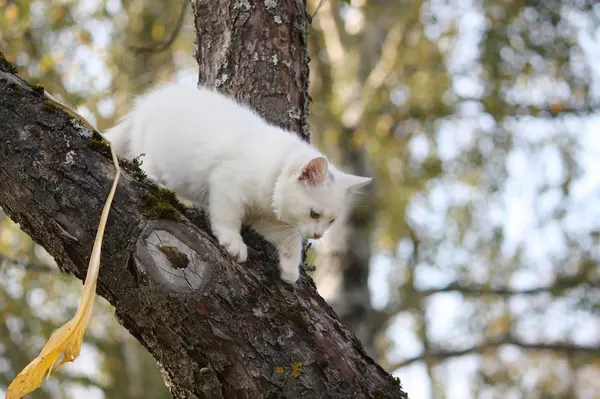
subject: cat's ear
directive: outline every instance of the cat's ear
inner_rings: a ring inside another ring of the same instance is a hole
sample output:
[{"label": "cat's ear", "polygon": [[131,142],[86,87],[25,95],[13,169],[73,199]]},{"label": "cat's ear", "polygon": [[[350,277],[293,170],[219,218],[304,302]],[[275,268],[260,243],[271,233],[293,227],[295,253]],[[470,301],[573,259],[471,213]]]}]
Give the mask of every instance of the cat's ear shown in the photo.
[{"label": "cat's ear", "polygon": [[313,159],[303,166],[300,171],[298,177],[298,181],[304,182],[315,185],[324,183],[326,181],[328,169],[328,162],[326,158],[322,157],[318,157]]},{"label": "cat's ear", "polygon": [[350,193],[355,193],[361,188],[369,184],[372,180],[372,178],[353,175],[351,174],[345,174],[344,181],[347,187],[347,191]]}]

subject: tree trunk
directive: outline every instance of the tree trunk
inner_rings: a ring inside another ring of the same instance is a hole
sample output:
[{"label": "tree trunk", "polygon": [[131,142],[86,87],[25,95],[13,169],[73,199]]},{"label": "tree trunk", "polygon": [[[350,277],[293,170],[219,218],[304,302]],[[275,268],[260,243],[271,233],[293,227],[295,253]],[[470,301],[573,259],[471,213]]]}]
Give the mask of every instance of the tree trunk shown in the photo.
[{"label": "tree trunk", "polygon": [[[371,231],[375,215],[376,203],[370,196],[375,195],[372,184],[366,197],[360,198],[359,206],[354,209],[352,214],[345,214],[323,237],[316,262],[317,270],[314,277],[318,284],[322,282],[327,284],[327,291],[324,296],[346,326],[357,336],[364,346],[369,356],[376,357],[375,337],[382,329],[388,319],[388,315],[373,308],[368,284],[370,268],[369,264],[372,253],[371,238]],[[340,127],[339,161],[346,171],[359,175],[369,175],[364,153],[352,145],[353,129]]]},{"label": "tree trunk", "polygon": [[[315,88],[320,101],[318,105],[329,109],[319,118],[324,128],[338,132],[336,140],[322,140],[321,145],[326,148],[328,155],[347,171],[359,175],[370,175],[364,146],[357,146],[356,139],[364,129],[370,131],[374,122],[373,114],[380,116],[383,111],[374,107],[371,100],[376,92],[369,81],[371,75],[388,49],[397,47],[397,43],[388,43],[387,36],[392,35],[399,16],[395,15],[396,2],[378,2],[360,10],[366,13],[369,26],[357,37],[349,37],[344,31],[342,18],[340,14],[341,0],[328,0],[322,4],[311,31],[312,50],[314,55],[325,52],[328,57],[315,57],[314,71],[318,83]],[[381,341],[376,345],[377,335],[381,334],[390,317],[384,312],[373,309],[368,285],[372,250],[372,234],[376,211],[375,189],[376,179],[351,215],[343,215],[327,232],[321,240],[316,261],[317,270],[314,277],[320,292],[333,308],[343,322],[361,341],[370,356],[375,357],[382,348]],[[360,61],[355,65],[354,53],[361,54]],[[319,0],[314,0],[314,6],[319,5]]]},{"label": "tree trunk", "polygon": [[210,1],[192,0],[197,36],[197,47],[195,55],[199,65],[199,81],[202,85],[215,87],[254,109],[271,123],[294,132],[305,139],[309,140],[308,111],[308,73],[307,31],[308,17],[304,0],[266,0],[257,2],[246,0],[214,0]]},{"label": "tree trunk", "polygon": [[[294,290],[279,279],[273,249],[254,234],[243,233],[249,248],[249,261],[242,265],[235,263],[210,235],[206,218],[194,210],[185,209],[156,187],[136,179],[131,168],[121,178],[107,227],[98,290],[115,308],[117,318],[156,359],[174,398],[407,398],[399,383],[367,356],[358,340],[340,323],[336,315],[315,290],[312,280],[303,273]],[[10,72],[9,64],[1,57],[0,68],[0,205],[16,223],[55,258],[61,269],[84,278],[101,210],[115,172],[104,145],[79,123],[44,100],[41,90],[31,87]],[[237,2],[221,1],[194,3],[202,82],[212,83],[258,109],[266,117],[307,137],[307,99],[306,14],[302,3],[294,1]]]}]

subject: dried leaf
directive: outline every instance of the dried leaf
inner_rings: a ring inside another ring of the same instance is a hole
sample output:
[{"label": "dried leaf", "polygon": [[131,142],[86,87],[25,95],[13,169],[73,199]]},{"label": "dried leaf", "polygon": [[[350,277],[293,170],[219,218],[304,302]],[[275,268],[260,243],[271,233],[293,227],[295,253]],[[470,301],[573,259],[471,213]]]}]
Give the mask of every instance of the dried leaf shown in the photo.
[{"label": "dried leaf", "polygon": [[[116,171],[114,180],[109,194],[103,209],[89,264],[82,295],[81,303],[75,316],[68,322],[54,332],[42,350],[39,356],[23,369],[11,383],[6,394],[6,399],[20,399],[40,386],[45,374],[49,376],[59,358],[63,356],[56,369],[66,362],[72,362],[79,356],[85,330],[92,310],[95,294],[100,265],[101,251],[104,232],[109,212],[115,193],[120,174],[120,169],[115,151],[111,146],[111,152]],[[56,100],[46,92],[45,94],[49,99],[72,116],[85,122],[91,129],[95,130],[85,119]]]}]

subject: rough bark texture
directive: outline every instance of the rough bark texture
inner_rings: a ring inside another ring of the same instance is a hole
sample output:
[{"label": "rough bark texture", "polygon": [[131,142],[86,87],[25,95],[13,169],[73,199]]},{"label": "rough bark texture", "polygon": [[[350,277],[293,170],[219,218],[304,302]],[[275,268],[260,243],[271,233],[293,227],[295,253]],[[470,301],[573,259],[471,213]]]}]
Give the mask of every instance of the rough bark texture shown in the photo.
[{"label": "rough bark texture", "polygon": [[[156,188],[136,180],[126,171],[119,185],[107,228],[97,292],[115,306],[117,318],[155,357],[175,398],[406,398],[399,383],[367,356],[358,340],[339,321],[336,315],[316,292],[312,280],[303,275],[294,290],[278,279],[272,248],[254,235],[243,234],[250,247],[249,261],[242,266],[231,260],[210,234],[204,216],[176,205],[177,210],[170,208]],[[47,103],[39,90],[30,87],[10,72],[8,64],[0,57],[0,204],[7,214],[54,257],[62,270],[84,278],[100,213],[114,175],[114,169],[101,144],[94,140],[92,133],[60,110]],[[298,110],[298,119],[288,112],[279,122],[306,136],[306,56],[303,50],[306,18],[302,3],[278,2],[278,12],[294,19],[287,23],[289,47],[297,46],[289,59],[296,72],[279,78],[270,75],[277,70],[263,64],[265,71],[244,72],[235,62],[245,63],[236,54],[248,46],[243,37],[226,29],[247,29],[251,20],[255,29],[267,29],[269,23],[260,19],[269,15],[277,25],[269,5],[277,2],[267,0],[247,7],[246,3],[210,2],[210,26],[232,40],[232,44],[213,43],[225,52],[233,72],[229,78],[239,89],[227,89],[263,112],[282,112]],[[218,66],[210,79],[210,67],[201,67],[207,83],[223,77]],[[156,207],[174,220],[151,220],[143,215],[157,215]],[[255,93],[245,94],[251,84],[259,87]],[[205,9],[202,2],[195,4],[195,12]],[[262,84],[270,86],[273,91],[261,92]],[[283,90],[290,90],[290,104]],[[216,67],[222,63],[205,61]],[[205,52],[203,60],[213,56]]]},{"label": "rough bark texture", "polygon": [[308,17],[304,0],[263,0],[259,1],[241,0],[192,0],[197,36],[196,58],[199,65],[199,84],[217,88],[251,107],[272,123],[297,133],[308,141],[309,136],[308,117],[308,76],[307,29]]},{"label": "rough bark texture", "polygon": [[[200,67],[199,83],[206,86],[216,87],[255,109],[263,116],[274,124],[293,131],[308,140],[309,136],[308,115],[308,82],[307,19],[305,2],[300,0],[267,0],[263,1],[233,0],[205,1],[192,1],[197,35],[197,47],[196,58]],[[371,255],[370,236],[370,222],[374,217],[374,203],[365,201],[355,212],[361,217],[349,217],[343,228],[343,232],[333,231],[334,235],[344,236],[321,243],[326,252],[320,257],[329,273],[338,273],[340,282],[332,305],[344,323],[358,336],[370,356],[376,355],[373,343],[375,334],[381,329],[386,317],[372,309],[368,286],[369,260]],[[370,175],[362,152],[352,148],[351,141],[353,130],[347,128],[342,132],[343,142],[339,160],[347,171],[366,176]]]}]

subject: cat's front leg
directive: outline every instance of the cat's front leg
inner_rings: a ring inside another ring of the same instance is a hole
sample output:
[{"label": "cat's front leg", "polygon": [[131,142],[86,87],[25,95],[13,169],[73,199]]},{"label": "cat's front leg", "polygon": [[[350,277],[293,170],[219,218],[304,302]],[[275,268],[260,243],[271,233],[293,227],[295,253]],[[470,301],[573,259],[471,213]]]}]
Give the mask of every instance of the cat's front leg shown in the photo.
[{"label": "cat's front leg", "polygon": [[282,248],[278,248],[280,262],[279,267],[282,279],[290,284],[294,284],[299,277],[299,269],[302,253],[302,242],[300,241],[296,244],[288,245]]},{"label": "cat's front leg", "polygon": [[299,276],[299,266],[301,261],[302,251],[302,238],[299,234],[296,229],[280,223],[267,220],[261,220],[253,223],[252,227],[268,241],[276,247],[279,258],[279,267],[282,279],[290,284],[294,284],[297,280]]},{"label": "cat's front leg", "polygon": [[241,263],[247,261],[247,247],[240,234],[243,214],[243,206],[240,201],[236,200],[235,195],[228,191],[216,189],[211,186],[209,194],[209,200],[208,209],[212,232],[218,240],[220,245],[226,249],[230,255],[237,259]]}]

